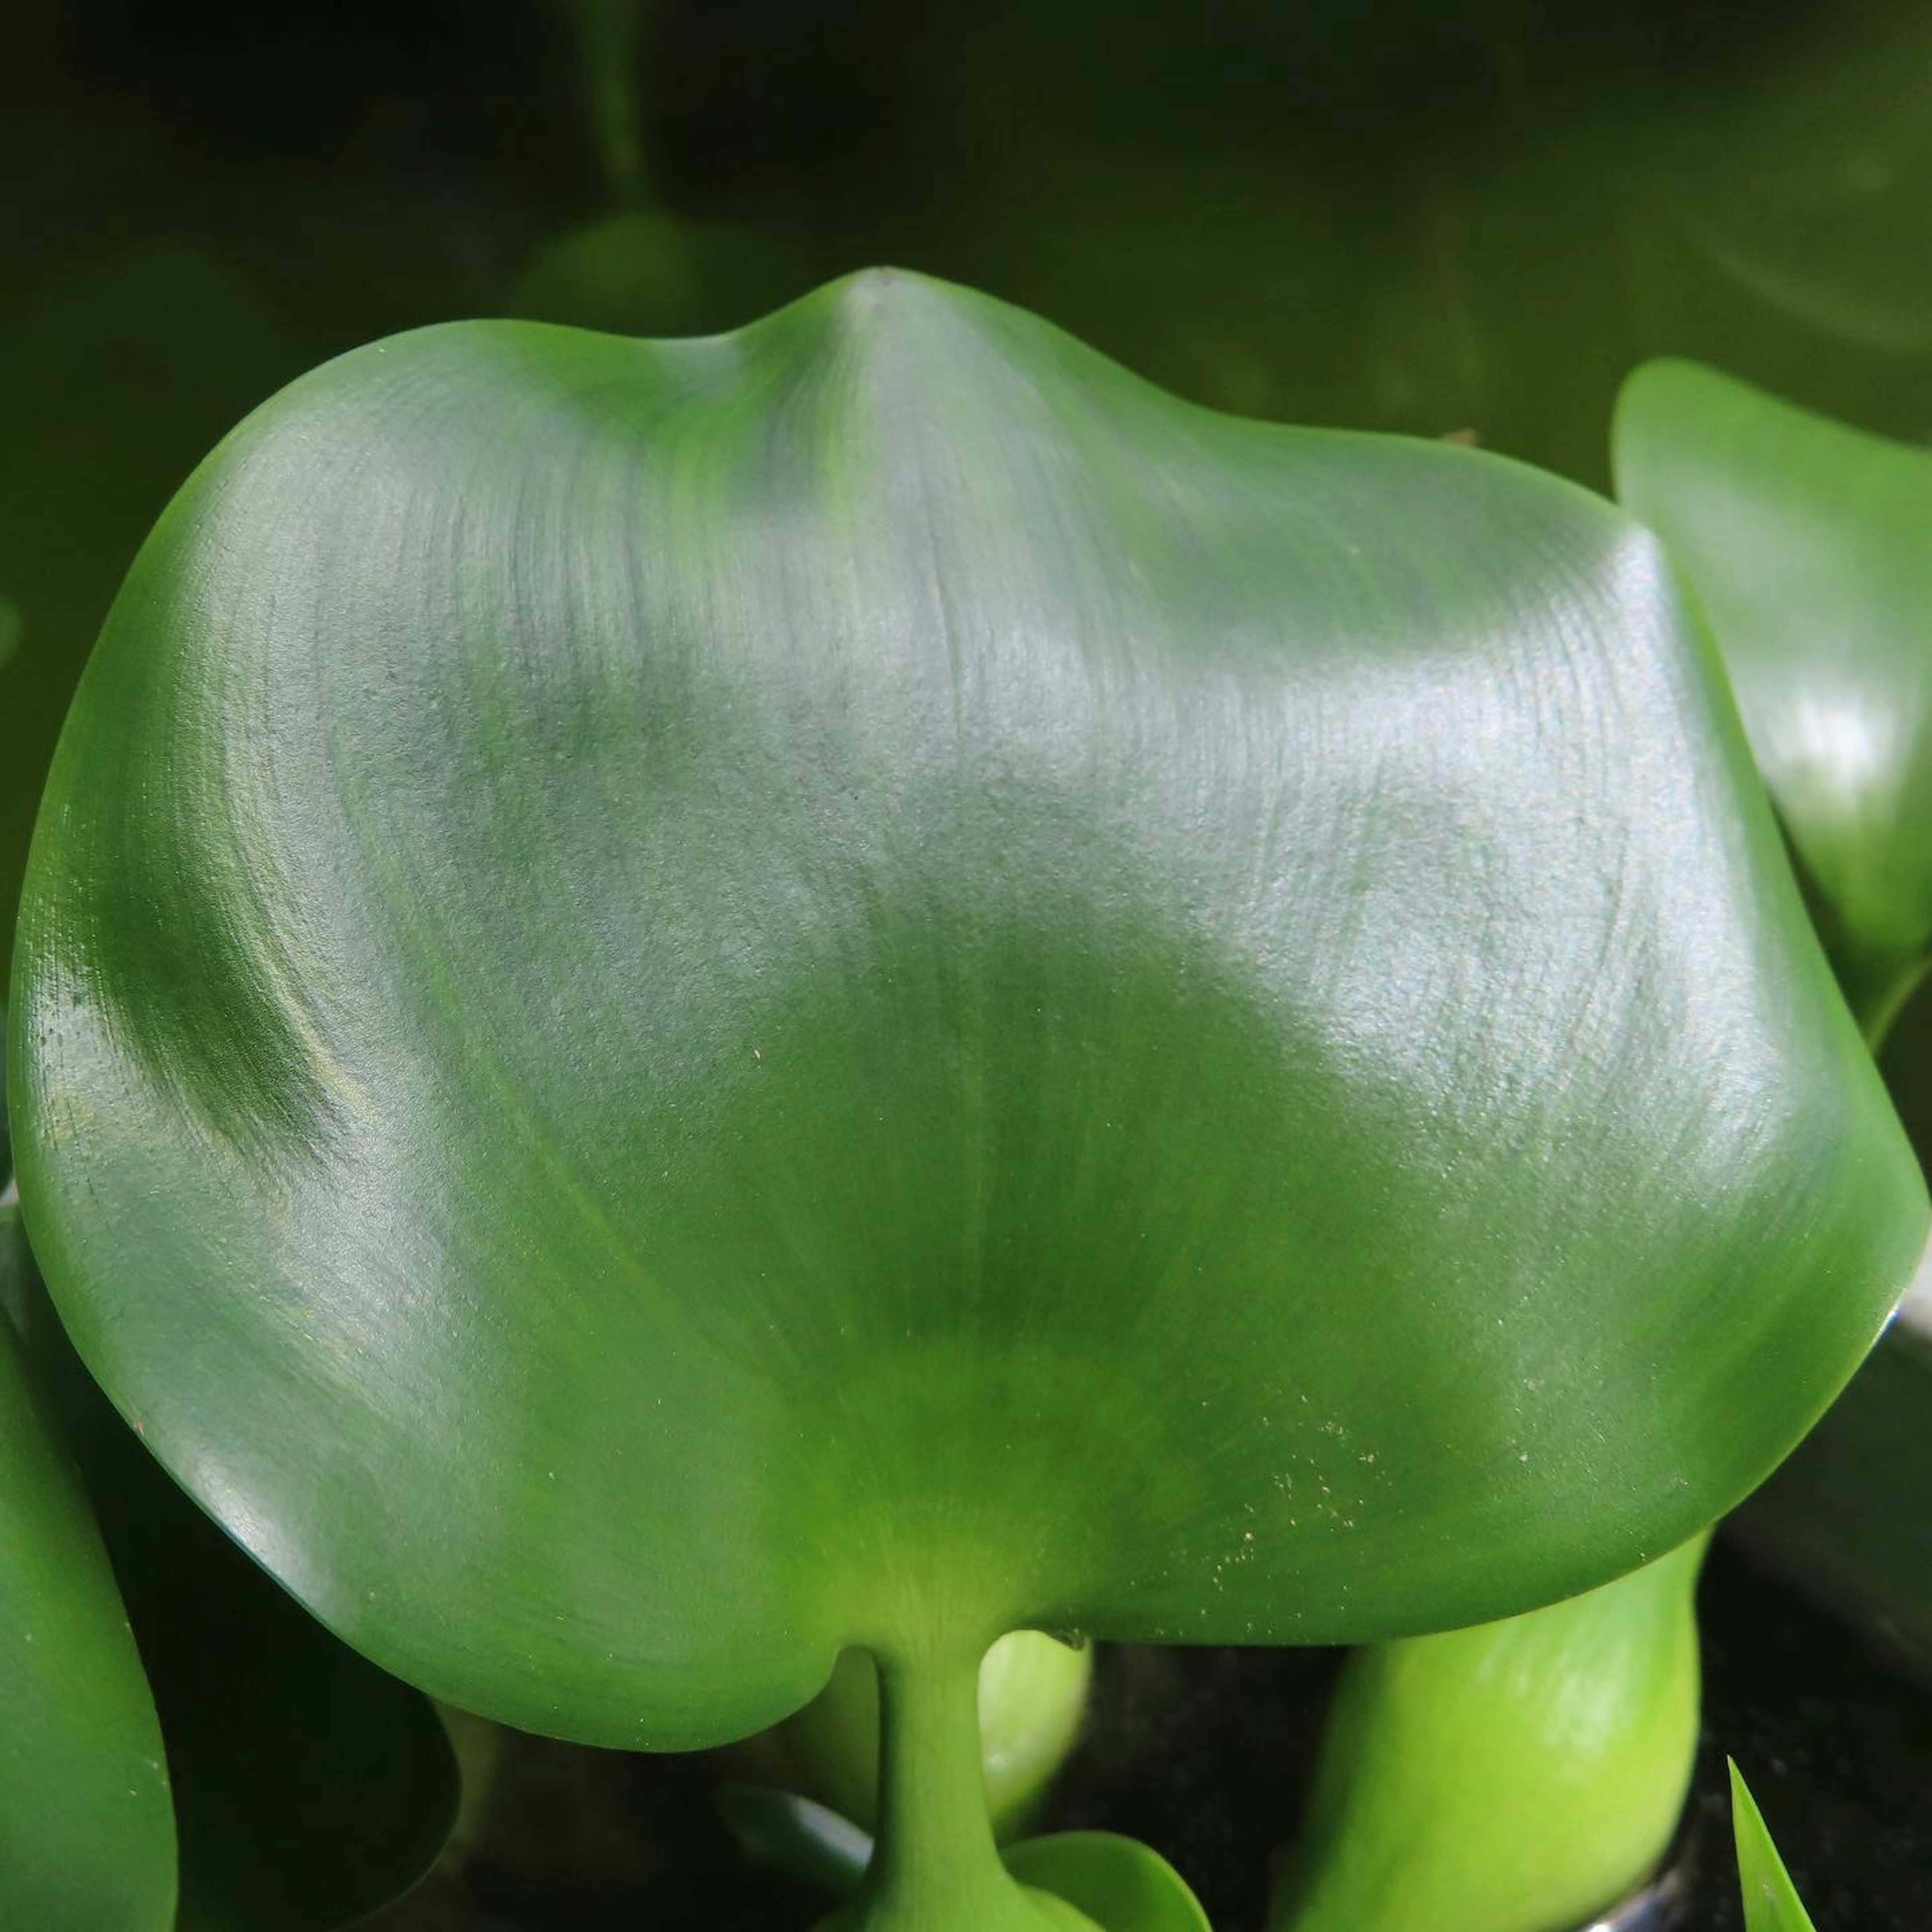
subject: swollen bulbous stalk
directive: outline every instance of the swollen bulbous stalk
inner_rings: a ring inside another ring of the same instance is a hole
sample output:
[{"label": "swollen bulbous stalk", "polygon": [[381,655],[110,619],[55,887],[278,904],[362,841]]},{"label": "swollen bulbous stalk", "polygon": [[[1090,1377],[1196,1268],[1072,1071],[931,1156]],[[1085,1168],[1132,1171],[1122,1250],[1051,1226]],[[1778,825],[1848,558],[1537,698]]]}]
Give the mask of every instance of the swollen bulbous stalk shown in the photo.
[{"label": "swollen bulbous stalk", "polygon": [[978,1714],[978,1659],[970,1657],[918,1664],[880,1659],[880,1828],[872,1864],[860,1893],[822,1924],[820,1932],[1097,1932],[1093,1922],[1052,1895],[1023,1887],[1007,1872],[998,1852],[986,1794]]}]

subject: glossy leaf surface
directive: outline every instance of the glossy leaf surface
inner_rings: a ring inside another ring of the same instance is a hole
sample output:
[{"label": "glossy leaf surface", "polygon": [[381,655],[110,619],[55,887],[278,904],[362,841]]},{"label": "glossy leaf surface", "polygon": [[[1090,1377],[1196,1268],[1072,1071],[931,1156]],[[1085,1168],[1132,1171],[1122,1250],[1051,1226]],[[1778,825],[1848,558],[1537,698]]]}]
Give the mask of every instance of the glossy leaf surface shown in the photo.
[{"label": "glossy leaf surface", "polygon": [[1799,1898],[1755,1802],[1734,1761],[1730,1765],[1734,1835],[1743,1895],[1746,1932],[1814,1932],[1811,1919]]},{"label": "glossy leaf surface", "polygon": [[1647,536],[1594,498],[1468,450],[1246,424],[1178,404],[1030,318],[969,293],[886,272],[843,282],[736,336],[659,345],[503,322],[422,331],[329,364],[250,419],[176,500],[118,598],[64,736],[31,870],[16,1028],[24,1196],[52,1286],[86,1360],[173,1471],[297,1594],[379,1663],[489,1715],[603,1743],[676,1748],[747,1733],[802,1705],[852,1642],[894,1664],[921,1730],[954,1760],[935,1786],[962,1800],[978,1776],[970,1672],[995,1636],[1025,1625],[1159,1640],[1353,1640],[1505,1613],[1600,1581],[1701,1528],[1789,1448],[1862,1354],[1924,1245],[1922,1184],[1810,932],[1727,704]]},{"label": "glossy leaf surface", "polygon": [[1691,364],[1646,364],[1627,384],[1616,416],[1615,456],[1620,497],[1660,532],[1705,608],[1736,687],[1754,749],[1814,895],[1820,925],[1856,1011],[1874,1036],[1882,1032],[1932,952],[1932,454],[1867,434],[1790,406],[1734,380]]},{"label": "glossy leaf surface", "polygon": [[1690,1780],[1698,1736],[1700,1671],[1694,1598],[1704,1538],[1664,1558],[1582,1596],[1504,1622],[1371,1648],[1351,1658],[1336,1694],[1309,1812],[1271,1918],[1279,1932],[1540,1932],[1582,1923],[1641,1886],[1668,1848]]}]

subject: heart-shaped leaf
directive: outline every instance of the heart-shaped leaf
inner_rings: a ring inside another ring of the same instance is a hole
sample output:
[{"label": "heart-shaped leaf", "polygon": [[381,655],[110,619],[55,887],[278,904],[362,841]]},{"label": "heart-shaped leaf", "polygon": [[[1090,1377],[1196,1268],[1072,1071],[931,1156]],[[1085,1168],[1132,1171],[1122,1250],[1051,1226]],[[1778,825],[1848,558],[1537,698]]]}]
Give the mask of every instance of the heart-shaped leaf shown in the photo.
[{"label": "heart-shaped leaf", "polygon": [[1746,1932],[1814,1932],[1811,1919],[1799,1899],[1757,1806],[1734,1760],[1730,1762],[1734,1836],[1743,1895]]},{"label": "heart-shaped leaf", "polygon": [[1627,383],[1616,417],[1615,458],[1619,496],[1660,532],[1704,608],[1730,671],[1756,758],[1812,891],[1820,928],[1856,1010],[1873,1038],[1880,1036],[1932,956],[1932,455],[1869,435],[1786,404],[1733,379],[1690,364],[1661,362],[1642,368]]},{"label": "heart-shaped leaf", "polygon": [[1646,534],[1582,492],[1468,450],[1246,424],[1181,406],[1016,310],[903,274],[854,278],[734,336],[659,345],[505,322],[422,331],[332,363],[251,418],[177,500],[117,601],[64,739],[32,866],[20,958],[22,1190],[52,1286],[86,1360],[172,1469],[299,1598],[386,1667],[491,1716],[598,1742],[664,1748],[742,1736],[801,1706],[853,1642],[881,1658],[886,1736],[878,1923],[1022,1923],[981,1813],[975,1671],[994,1637],[1025,1625],[1153,1640],[1355,1640],[1506,1614],[1598,1582],[1702,1528],[1786,1450],[1862,1355],[1925,1241],[1918,1172],[1813,940],[1733,720]]},{"label": "heart-shaped leaf", "polygon": [[1539,1932],[1579,1924],[1642,1884],[1670,1845],[1691,1774],[1699,1730],[1700,1673],[1694,1590],[1706,1539],[1701,1536],[1670,1556],[1584,1595],[1510,1620],[1368,1648],[1350,1658],[1334,1705],[1310,1812],[1271,1917],[1282,1932]]}]

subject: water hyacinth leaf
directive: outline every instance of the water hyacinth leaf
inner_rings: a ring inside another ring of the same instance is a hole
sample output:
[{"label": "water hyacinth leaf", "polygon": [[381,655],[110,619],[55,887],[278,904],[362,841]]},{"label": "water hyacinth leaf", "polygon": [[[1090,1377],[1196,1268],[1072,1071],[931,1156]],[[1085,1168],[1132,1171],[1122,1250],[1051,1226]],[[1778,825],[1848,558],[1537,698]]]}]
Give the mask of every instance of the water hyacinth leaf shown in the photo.
[{"label": "water hyacinth leaf", "polygon": [[975,1672],[987,1646],[1019,1627],[1154,1641],[1354,1642],[1504,1615],[1585,1588],[1675,1546],[1762,1479],[1860,1358],[1924,1245],[1923,1186],[1812,935],[1721,686],[1647,532],[1586,494],[1468,449],[1246,424],[1179,404],[1018,310],[884,272],[843,281],[736,335],[662,344],[502,322],[420,331],[330,363],[251,417],[177,498],[118,598],[64,735],[30,872],[16,1028],[23,1190],[50,1283],[82,1356],[169,1467],[300,1599],[387,1669],[495,1718],[610,1745],[681,1748],[748,1734],[802,1706],[850,1644],[879,1655],[886,1691],[879,1924],[1014,1918],[983,1816],[969,1858],[956,1840],[981,1798]]},{"label": "water hyacinth leaf", "polygon": [[1700,1675],[1694,1592],[1706,1539],[1701,1536],[1670,1556],[1578,1598],[1500,1622],[1371,1648],[1351,1657],[1336,1696],[1308,1814],[1271,1914],[1276,1932],[1537,1932],[1582,1923],[1639,1888],[1661,1859],[1675,1830],[1692,1772],[1699,1728]]},{"label": "water hyacinth leaf", "polygon": [[1814,896],[1820,926],[1854,1007],[1872,1037],[1881,1036],[1932,955],[1932,454],[1826,420],[1709,369],[1668,361],[1645,365],[1626,384],[1615,419],[1614,460],[1621,500],[1659,531],[1705,610],[1730,671],[1755,754]]},{"label": "water hyacinth leaf", "polygon": [[1746,1932],[1814,1932],[1811,1919],[1799,1898],[1755,1802],[1734,1760],[1730,1763],[1734,1837],[1742,1890]]},{"label": "water hyacinth leaf", "polygon": [[[114,1576],[62,1430],[32,1381],[26,1354],[9,1319],[0,1314],[0,1922],[54,1932],[169,1932],[174,1924],[176,1881],[175,1832],[160,1731]],[[16,1212],[0,1210],[0,1302],[9,1310],[19,1298],[27,1261]]]}]

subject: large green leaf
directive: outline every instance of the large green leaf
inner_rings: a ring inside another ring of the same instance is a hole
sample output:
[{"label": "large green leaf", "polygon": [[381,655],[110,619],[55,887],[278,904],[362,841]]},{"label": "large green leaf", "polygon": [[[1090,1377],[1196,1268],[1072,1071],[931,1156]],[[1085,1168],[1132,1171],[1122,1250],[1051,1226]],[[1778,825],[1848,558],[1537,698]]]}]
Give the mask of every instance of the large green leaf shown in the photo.
[{"label": "large green leaf", "polygon": [[1687,363],[1648,364],[1626,385],[1616,416],[1614,455],[1620,496],[1660,532],[1708,614],[1735,686],[1755,753],[1813,892],[1820,926],[1855,1008],[1874,1038],[1882,1034],[1932,954],[1932,455],[1811,415],[1716,372]]},{"label": "large green leaf", "polygon": [[1337,1694],[1306,1822],[1274,1907],[1273,1922],[1284,1932],[1540,1932],[1581,1924],[1642,1885],[1668,1849],[1690,1781],[1698,1738],[1700,1669],[1693,1596],[1706,1538],[1699,1537],[1672,1555],[1600,1588],[1510,1620],[1370,1648],[1352,1656]]},{"label": "large green leaf", "polygon": [[[1006,1838],[1026,1828],[1076,1740],[1084,1715],[1093,1666],[1092,1646],[1073,1647],[1040,1632],[1016,1630],[993,1644],[980,1664],[977,1700],[982,1762],[988,1804],[997,1835]],[[877,1666],[868,1652],[850,1649],[842,1655],[824,1690],[775,1734],[785,1768],[802,1790],[869,1832],[876,1827],[880,1706]]]},{"label": "large green leaf", "polygon": [[27,1260],[15,1210],[0,1209],[0,1922],[44,1932],[167,1932],[175,1922],[176,1840],[160,1730],[118,1592],[79,1474],[57,1423],[34,1386],[7,1312],[17,1299]]},{"label": "large green leaf", "polygon": [[1591,1585],[1679,1543],[1760,1480],[1850,1372],[1920,1254],[1927,1213],[1916,1170],[1811,937],[1726,701],[1646,534],[1592,497],[1468,450],[1247,424],[1180,405],[1016,310],[914,277],[854,278],[733,337],[654,344],[505,322],[423,331],[332,363],[250,419],[177,499],[117,601],[62,743],[32,864],[20,958],[22,1193],[52,1286],[86,1361],[176,1475],[326,1622],[398,1673],[506,1720],[604,1743],[677,1748],[748,1732],[803,1704],[851,1642],[881,1656],[886,1719],[880,1922],[1022,1918],[981,1819],[974,1672],[992,1638],[1025,1625],[1155,1640],[1354,1640],[1506,1614]]}]

